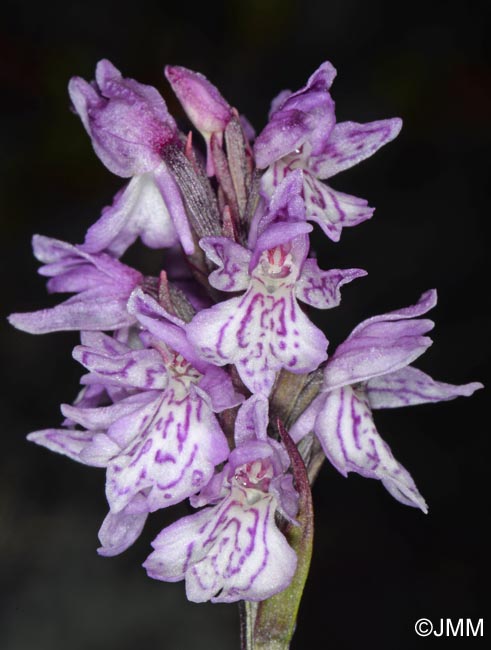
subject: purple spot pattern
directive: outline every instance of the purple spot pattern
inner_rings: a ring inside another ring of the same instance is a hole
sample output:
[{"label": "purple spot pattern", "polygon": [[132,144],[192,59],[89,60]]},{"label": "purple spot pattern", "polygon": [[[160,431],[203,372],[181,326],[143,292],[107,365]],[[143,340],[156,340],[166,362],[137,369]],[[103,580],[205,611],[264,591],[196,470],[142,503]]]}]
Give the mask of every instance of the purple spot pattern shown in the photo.
[{"label": "purple spot pattern", "polygon": [[295,287],[295,293],[297,298],[310,305],[319,309],[327,309],[335,307],[339,305],[341,300],[341,295],[340,290],[343,285],[350,282],[354,279],[366,275],[366,272],[360,269],[349,269],[343,270],[335,269],[327,271],[323,271],[317,266],[317,262],[313,259],[308,259],[305,263],[300,276]]},{"label": "purple spot pattern", "polygon": [[[174,354],[164,357],[155,349],[131,349],[127,345],[101,333],[82,334],[82,345],[76,349],[75,355],[91,372],[85,379],[107,386],[115,385],[127,387],[129,394],[107,407],[88,406],[66,407],[65,411],[73,424],[86,427],[89,431],[79,431],[68,429],[48,430],[32,434],[31,440],[87,464],[107,468],[106,494],[113,516],[135,506],[138,512],[149,512],[178,502],[198,492],[213,476],[215,466],[226,460],[229,454],[229,446],[214,414],[205,387],[196,389],[204,376],[191,366],[179,355]],[[214,384],[206,384],[211,391]]]},{"label": "purple spot pattern", "polygon": [[95,349],[91,346],[77,346],[72,355],[92,373],[85,381],[92,383],[102,382],[131,388],[152,389],[163,389],[167,385],[168,379],[167,367],[158,351],[153,349],[131,350],[127,346],[117,349],[109,345],[110,337],[103,335],[103,350]]},{"label": "purple spot pattern", "polygon": [[398,371],[381,376],[372,378],[366,384],[367,393],[371,408],[390,408],[450,400],[460,396],[470,396],[476,390],[482,388],[482,384],[475,382],[463,385],[454,385],[436,381],[425,373],[410,366]]},{"label": "purple spot pattern", "polygon": [[155,398],[153,415],[116,459],[108,463],[106,490],[108,501],[113,512],[117,512],[126,507],[137,494],[144,493],[146,507],[149,512],[177,503],[197,492],[212,478],[215,466],[227,458],[229,450],[225,437],[211,409],[191,387],[183,387],[179,380],[173,379],[164,391]]},{"label": "purple spot pattern", "polygon": [[296,566],[296,555],[277,528],[274,520],[275,500],[272,495],[234,486],[227,497],[218,505],[185,518],[161,532],[153,544],[155,550],[143,564],[152,578],[174,581],[185,578],[187,596],[193,602],[233,602],[246,598],[250,600],[262,600],[285,588],[290,581]]},{"label": "purple spot pattern", "polygon": [[368,400],[363,388],[355,389],[350,385],[330,391],[327,395],[324,404],[316,419],[314,428],[327,457],[334,466],[345,476],[350,472],[355,472],[367,478],[379,479],[393,496],[404,504],[420,508],[423,512],[427,511],[426,503],[418,491],[414,482],[407,470],[395,459],[389,447],[382,439],[376,430]]},{"label": "purple spot pattern", "polygon": [[369,207],[366,200],[351,196],[335,190],[319,180],[327,179],[373,155],[377,150],[397,136],[401,127],[401,121],[397,118],[364,124],[349,122],[336,124],[333,129],[326,132],[322,145],[313,147],[311,143],[306,142],[296,151],[292,151],[273,164],[262,177],[261,188],[263,194],[268,200],[283,179],[296,169],[303,169],[303,197],[305,202],[306,218],[318,223],[328,237],[334,241],[339,241],[342,228],[355,226],[368,219],[373,215],[374,209]]},{"label": "purple spot pattern", "polygon": [[291,522],[298,512],[298,495],[293,487],[291,476],[286,474],[290,464],[289,457],[283,445],[267,436],[268,406],[266,398],[255,395],[240,407],[235,424],[235,447],[223,469],[191,502],[194,507],[213,505],[179,521],[163,530],[152,544],[155,550],[144,564],[150,576],[160,580],[173,581],[185,579],[188,598],[193,601],[232,602],[242,599],[262,600],[285,588],[290,581],[296,567],[296,555],[275,525],[275,511],[279,511]]},{"label": "purple spot pattern", "polygon": [[188,337],[207,361],[218,365],[235,364],[243,383],[254,393],[269,394],[277,373],[283,367],[295,373],[308,372],[315,369],[326,357],[327,339],[308,319],[299,307],[293,292],[293,285],[274,287],[274,291],[269,292],[265,281],[254,277],[244,296],[219,303],[210,309],[198,312],[188,329]]},{"label": "purple spot pattern", "polygon": [[[303,188],[302,192],[307,220],[316,222],[330,239],[337,242],[340,238],[343,227],[350,227],[355,226],[370,218],[375,210],[369,207],[367,201],[335,190],[319,180],[306,167],[303,171]],[[275,163],[262,178],[261,185],[262,191],[267,197],[271,196],[278,185],[293,171],[301,166],[301,158],[289,158]]]},{"label": "purple spot pattern", "polygon": [[159,154],[161,147],[173,138],[176,131],[175,122],[169,114],[164,101],[155,88],[141,84],[131,79],[125,79],[109,61],[103,60],[97,64],[95,82],[90,84],[78,77],[72,78],[69,85],[70,98],[90,137],[95,151],[104,164],[114,173],[124,177],[132,176],[153,170],[161,161]]},{"label": "purple spot pattern", "polygon": [[334,241],[339,241],[341,233],[343,227],[353,227],[368,219],[373,215],[374,209],[368,206],[367,201],[335,190],[314,177],[310,172],[304,172],[304,195],[307,219],[316,222],[330,239]]},{"label": "purple spot pattern", "polygon": [[[207,147],[207,174],[216,178],[206,185],[193,152],[191,138],[183,138],[156,89],[124,78],[108,60],[98,62],[94,83],[72,77],[68,93],[98,156],[110,171],[130,180],[87,233],[84,244],[78,246],[36,235],[32,242],[50,293],[75,294],[51,309],[9,316],[12,325],[32,333],[79,329],[82,338],[73,355],[89,372],[80,379],[84,388],[72,405],[62,405],[64,428],[34,432],[28,439],[87,465],[107,468],[106,492],[110,510],[99,532],[102,556],[123,552],[140,534],[148,513],[190,498],[192,507],[206,507],[161,531],[145,564],[150,577],[171,581],[185,579],[188,599],[197,602],[261,601],[279,592],[291,582],[298,558],[276,526],[276,514],[295,525],[299,500],[290,470],[290,456],[281,442],[268,437],[269,413],[268,397],[280,369],[303,374],[317,369],[326,359],[327,338],[306,317],[296,300],[323,310],[339,305],[341,286],[366,273],[359,269],[322,271],[309,253],[310,220],[317,223],[331,241],[339,241],[343,228],[360,224],[374,214],[367,201],[338,191],[323,182],[364,160],[398,135],[402,122],[397,118],[368,123],[336,122],[330,89],[336,70],[325,61],[298,92],[283,91],[274,102],[268,123],[251,148],[240,140],[236,113],[202,75],[174,66],[165,71],[192,122],[204,136]],[[433,321],[418,319],[437,302],[434,290],[423,295],[417,305],[371,318],[359,324],[325,364],[323,388],[293,426],[291,438],[297,442],[314,430],[330,462],[346,477],[350,471],[379,481],[401,503],[428,510],[411,477],[376,431],[372,410],[453,399],[483,387],[476,382],[458,386],[442,383],[409,366],[432,342],[425,334],[433,327]],[[191,275],[172,259],[165,270],[193,307],[167,283],[166,273],[148,278],[117,260],[139,236],[147,247],[161,249],[181,242],[184,253],[191,255],[202,233],[227,235],[200,238],[199,245],[216,268],[211,273],[202,256],[189,259],[218,291],[246,293],[206,308],[217,296],[215,292],[205,299],[189,291]],[[224,422],[236,416],[233,450],[214,415],[243,403],[237,412],[225,415]],[[251,397],[235,393],[235,374],[217,367],[234,364]],[[185,183],[178,170],[185,160],[197,183]],[[187,220],[193,216],[194,235]],[[261,174],[258,198],[255,185]]]},{"label": "purple spot pattern", "polygon": [[200,240],[200,246],[205,252],[208,258],[219,267],[209,275],[209,280],[212,286],[223,291],[240,291],[246,289],[249,283],[248,267],[251,256],[250,252],[241,246],[224,237],[208,237]]},{"label": "purple spot pattern", "polygon": [[54,452],[59,453],[79,462],[80,462],[80,454],[85,447],[92,442],[93,436],[92,432],[61,429],[48,429],[29,434],[28,440],[49,449]]},{"label": "purple spot pattern", "polygon": [[33,312],[13,314],[8,318],[14,326],[25,331],[38,334],[66,330],[111,330],[130,325],[135,322],[126,309],[126,304],[133,289],[143,282],[143,277],[139,272],[114,259],[105,253],[90,255],[79,247],[51,238],[36,235],[33,239],[34,253],[38,260],[44,263],[39,270],[40,274],[49,278],[47,288],[50,293],[73,293],[74,295],[54,307]]},{"label": "purple spot pattern", "polygon": [[329,178],[340,172],[353,166],[371,156],[379,149],[397,136],[402,126],[401,119],[393,118],[364,124],[352,122],[345,122],[336,124],[325,143],[321,152],[309,158],[309,168],[319,178]]}]

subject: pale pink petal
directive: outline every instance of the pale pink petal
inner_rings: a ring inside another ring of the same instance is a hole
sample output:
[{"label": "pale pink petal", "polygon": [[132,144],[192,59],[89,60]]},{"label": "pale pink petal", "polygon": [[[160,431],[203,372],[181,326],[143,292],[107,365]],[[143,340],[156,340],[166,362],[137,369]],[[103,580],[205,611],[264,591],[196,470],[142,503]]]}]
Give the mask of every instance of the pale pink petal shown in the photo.
[{"label": "pale pink petal", "polygon": [[379,479],[393,496],[402,503],[419,508],[426,513],[427,509],[426,503],[418,491],[409,473],[394,457],[389,447],[382,439],[376,430],[367,400],[349,385],[329,392],[326,397],[323,408],[316,418],[315,431],[327,457],[334,466],[345,476],[350,472],[355,472],[367,478]]},{"label": "pale pink petal", "polygon": [[208,237],[200,240],[199,245],[205,252],[208,258],[219,267],[208,276],[209,283],[217,289],[224,291],[240,291],[247,288],[250,280],[248,270],[251,254],[248,250],[237,244],[231,240],[224,237]]},{"label": "pale pink petal", "polygon": [[370,218],[375,210],[369,207],[366,200],[355,197],[333,189],[314,177],[310,172],[304,172],[304,191],[306,218],[317,223],[331,240],[336,242],[340,239],[342,228],[355,226]]},{"label": "pale pink petal", "polygon": [[196,493],[212,478],[215,466],[227,459],[229,449],[225,437],[212,412],[200,398],[187,395],[179,396],[179,386],[173,385],[163,393],[157,410],[128,448],[110,463],[108,467],[106,490],[107,498],[113,512],[120,512],[140,491],[149,489],[146,499],[147,508],[150,512],[175,504]]},{"label": "pale pink petal", "polygon": [[455,385],[436,381],[422,371],[412,367],[406,367],[395,372],[372,378],[366,384],[367,395],[372,409],[390,408],[450,400],[460,396],[470,396],[477,390],[484,387],[480,382],[473,382],[462,385]]},{"label": "pale pink petal", "polygon": [[105,250],[116,256],[120,256],[140,237],[149,248],[167,248],[177,243],[178,239],[176,230],[160,190],[155,182],[153,174],[147,173],[133,178],[123,191],[117,194],[112,205],[105,208],[99,220],[88,229],[83,246],[84,250],[93,253]]},{"label": "pale pink petal", "polygon": [[109,512],[103,522],[98,534],[102,546],[96,551],[102,556],[109,557],[117,555],[121,553],[134,543],[141,533],[147,518],[147,513],[129,514],[123,511],[116,514]]},{"label": "pale pink petal", "polygon": [[85,446],[93,440],[94,432],[81,431],[69,429],[47,429],[31,433],[27,437],[28,440],[57,453],[67,456],[73,460],[86,464],[91,464],[85,462],[80,455]]},{"label": "pale pink petal", "polygon": [[295,285],[295,294],[298,299],[318,309],[329,309],[338,306],[341,301],[341,295],[340,290],[343,285],[350,282],[355,279],[367,275],[366,271],[359,269],[333,269],[326,271],[319,269],[316,259],[307,259],[302,268],[301,274]]},{"label": "pale pink petal", "polygon": [[336,124],[332,130],[325,146],[310,159],[309,166],[311,170],[318,178],[327,179],[342,171],[351,167],[371,156],[380,148],[395,138],[399,133],[402,127],[402,121],[398,118],[393,118],[362,124],[351,122],[344,122]]},{"label": "pale pink petal", "polygon": [[373,317],[359,324],[345,341],[338,347],[326,366],[324,378],[324,389],[329,390],[341,386],[365,381],[376,376],[393,372],[410,364],[424,352],[432,343],[431,339],[424,335],[433,328],[434,324],[431,320],[418,318],[436,304],[436,291],[427,291],[420,299],[416,305]]}]

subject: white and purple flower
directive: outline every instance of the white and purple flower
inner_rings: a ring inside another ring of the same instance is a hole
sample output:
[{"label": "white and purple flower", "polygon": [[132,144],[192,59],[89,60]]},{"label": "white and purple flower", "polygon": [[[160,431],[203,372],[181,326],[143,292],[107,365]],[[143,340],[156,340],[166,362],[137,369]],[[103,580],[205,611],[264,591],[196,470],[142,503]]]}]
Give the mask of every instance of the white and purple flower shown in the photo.
[{"label": "white and purple flower", "polygon": [[[310,433],[316,434],[328,459],[345,477],[350,471],[379,480],[397,500],[427,512],[427,506],[409,473],[396,459],[375,428],[372,410],[453,399],[482,388],[477,382],[459,386],[438,382],[410,365],[429,347],[432,321],[421,318],[436,302],[436,292],[426,292],[416,305],[368,319],[359,325],[327,360],[328,338],[308,318],[298,301],[321,310],[339,306],[341,286],[366,274],[361,268],[321,270],[310,247],[311,221],[318,223],[330,240],[338,241],[343,227],[358,225],[374,213],[365,200],[338,192],[322,182],[368,157],[399,134],[402,122],[397,118],[362,124],[336,121],[330,88],[337,72],[329,62],[323,63],[298,92],[283,91],[272,103],[269,123],[251,146],[255,133],[203,75],[179,66],[167,66],[166,75],[191,122],[202,135],[207,146],[206,173],[191,138],[180,133],[157,89],[124,78],[108,60],[101,60],[91,84],[76,76],[69,82],[69,95],[101,161],[112,173],[130,180],[77,246],[36,234],[32,244],[50,293],[69,293],[74,295],[52,308],[10,316],[11,324],[30,333],[81,330],[81,341],[72,354],[88,371],[81,379],[82,389],[72,405],[62,404],[62,426],[31,433],[29,440],[84,464],[106,469],[106,495],[110,509],[99,531],[100,555],[119,555],[139,537],[149,513],[189,499],[198,512],[177,521],[160,532],[144,565],[150,577],[165,581],[185,580],[188,598],[195,602],[262,601],[289,588],[279,599],[286,610],[284,639],[290,639],[311,555],[313,524],[310,484],[319,466],[318,447]],[[148,248],[168,248],[164,267],[149,278],[118,260],[139,237]],[[278,440],[267,434],[277,416]],[[281,422],[295,420],[290,437]],[[270,634],[268,615],[260,624]],[[258,609],[257,624],[267,607]]]},{"label": "white and purple flower", "polygon": [[291,475],[286,474],[289,464],[289,457],[282,445],[267,436],[268,412],[267,400],[257,395],[244,403],[237,416],[235,440],[237,445],[224,468],[192,502],[197,506],[212,504],[195,514],[183,518],[162,531],[152,544],[155,550],[143,564],[150,576],[157,579],[172,582],[185,579],[187,598],[192,601],[233,602],[239,600],[261,601],[285,589],[292,579],[297,563],[297,556],[275,524],[275,514],[277,510],[290,521],[296,516],[298,496],[293,486]]},{"label": "white and purple flower", "polygon": [[129,313],[126,307],[130,295],[135,288],[143,284],[144,279],[142,274],[104,253],[89,254],[80,247],[55,239],[35,234],[32,241],[34,254],[43,265],[39,270],[40,275],[48,277],[47,289],[49,293],[74,293],[75,295],[54,307],[33,312],[12,314],[9,318],[12,325],[27,332],[37,334],[66,330],[114,330],[131,325],[137,321]]},{"label": "white and purple flower", "polygon": [[74,107],[91,139],[94,150],[105,166],[113,173],[124,178],[131,178],[130,183],[117,194],[112,205],[104,210],[101,217],[88,231],[84,245],[85,250],[91,253],[106,251],[119,257],[140,236],[143,242],[151,248],[169,247],[180,241],[187,253],[193,253],[194,245],[182,198],[176,183],[162,159],[161,150],[170,144],[179,145],[179,136],[175,122],[169,113],[163,99],[155,88],[122,77],[119,71],[107,60],[101,60],[96,67],[95,82],[89,83],[79,77],[73,77],[69,84],[69,93]]},{"label": "white and purple flower", "polygon": [[409,473],[394,457],[390,449],[377,432],[371,410],[449,400],[461,396],[469,396],[483,385],[477,382],[458,386],[435,381],[423,372],[410,366],[433,342],[425,334],[435,326],[431,320],[419,318],[436,304],[435,290],[424,293],[416,305],[373,317],[359,324],[328,361],[324,370],[324,383],[321,392],[304,412],[292,428],[291,436],[297,442],[311,431],[315,432],[328,459],[344,476],[353,471],[365,477],[379,479],[390,493],[402,503],[420,508],[423,512],[427,512],[427,506]]},{"label": "white and purple flower", "polygon": [[[169,342],[182,350],[187,349],[192,360],[192,350],[185,338],[182,321],[174,317],[174,323],[157,324],[162,339],[153,342],[153,347],[132,348],[102,333],[82,333],[82,346],[75,348],[73,356],[91,372],[82,378],[82,383],[89,386],[124,389],[125,394],[111,405],[94,407],[62,405],[62,411],[69,421],[85,429],[50,429],[30,434],[30,440],[89,465],[107,468],[106,492],[110,508],[110,523],[104,527],[106,547],[102,550],[105,555],[120,551],[121,542],[111,542],[106,529],[121,528],[120,518],[125,521],[128,515],[142,515],[175,504],[198,492],[212,477],[215,467],[229,458],[229,446],[214,413],[237,405],[243,398],[234,391],[227,373],[198,359],[199,370],[177,350],[169,347]],[[139,290],[132,297],[131,311],[139,318],[141,309],[152,310],[159,316],[164,313],[154,301]]]},{"label": "white and purple flower", "polygon": [[271,203],[270,209],[254,226],[251,251],[223,237],[201,239],[200,245],[208,256],[219,267],[209,275],[209,283],[218,290],[234,292],[246,290],[243,296],[230,299],[198,313],[187,328],[189,338],[205,359],[218,366],[234,363],[242,380],[252,393],[269,394],[279,370],[283,368],[293,373],[300,374],[315,370],[326,358],[327,339],[321,331],[311,323],[298,304],[297,299],[321,309],[333,308],[340,303],[340,286],[366,274],[363,270],[355,269],[322,271],[314,259],[307,259],[309,245],[307,234],[312,228],[303,218],[298,183],[300,176],[296,173],[279,187]]},{"label": "white and purple flower", "polygon": [[307,219],[318,223],[330,240],[339,241],[342,228],[357,225],[372,216],[375,209],[368,207],[367,201],[335,190],[321,181],[329,179],[338,173],[355,165],[374,154],[377,150],[395,138],[401,129],[402,121],[396,118],[363,124],[352,122],[336,123],[333,103],[329,91],[336,73],[331,64],[326,62],[311,76],[304,88],[292,94],[284,90],[273,103],[269,123],[256,139],[254,146],[256,161],[259,168],[268,169],[262,178],[261,187],[265,196],[270,197],[278,185],[293,171],[299,169],[303,170],[303,196]]}]

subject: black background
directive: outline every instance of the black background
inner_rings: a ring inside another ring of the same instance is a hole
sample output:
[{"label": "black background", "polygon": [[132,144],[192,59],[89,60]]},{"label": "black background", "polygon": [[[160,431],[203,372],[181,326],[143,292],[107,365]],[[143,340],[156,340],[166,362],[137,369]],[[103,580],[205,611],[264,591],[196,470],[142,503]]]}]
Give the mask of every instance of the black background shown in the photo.
[{"label": "black background", "polygon": [[[2,303],[5,313],[36,309],[50,303],[30,251],[30,234],[37,232],[77,243],[122,183],[100,164],[78,119],[70,113],[65,85],[72,74],[91,79],[96,61],[106,56],[127,76],[159,87],[173,112],[186,124],[161,73],[164,63],[181,64],[205,73],[259,130],[264,125],[270,99],[282,88],[298,89],[322,60],[329,59],[339,71],[333,89],[339,119],[369,120],[401,115],[405,127],[397,140],[362,165],[333,179],[333,187],[367,198],[377,209],[373,220],[344,231],[340,245],[319,237],[316,242],[322,267],[365,267],[370,275],[345,288],[342,307],[318,318],[334,348],[361,318],[415,302],[422,291],[435,286],[439,292],[433,348],[416,364],[439,379],[455,383],[479,380],[489,384],[490,328],[486,182],[490,141],[489,69],[485,58],[486,2],[396,2],[351,0],[336,2],[281,0],[191,4],[181,2],[99,3],[52,1],[48,3],[7,2],[0,41],[2,108],[1,135]],[[24,442],[27,432],[59,424],[58,403],[73,400],[80,371],[69,354],[78,337],[70,333],[33,337],[9,328],[2,318],[3,371],[0,476],[1,647],[10,650],[127,650],[149,646],[169,650],[238,648],[238,617],[235,605],[197,605],[186,602],[183,585],[152,582],[140,566],[156,533],[186,508],[154,514],[140,540],[122,556],[106,560],[95,555],[97,530],[105,513],[103,472],[85,467]],[[485,595],[488,590],[486,524],[489,517],[489,396],[487,388],[469,399],[377,413],[377,425],[399,460],[410,470],[431,509],[428,516],[395,502],[379,483],[351,475],[347,480],[325,465],[314,489],[316,533],[313,562],[292,648],[350,650],[362,646],[405,650],[432,644],[447,647],[446,639],[418,639],[413,628],[418,617],[486,619]],[[156,272],[162,255],[134,249],[129,260],[148,272]],[[465,647],[482,645],[484,639],[471,639]]]}]

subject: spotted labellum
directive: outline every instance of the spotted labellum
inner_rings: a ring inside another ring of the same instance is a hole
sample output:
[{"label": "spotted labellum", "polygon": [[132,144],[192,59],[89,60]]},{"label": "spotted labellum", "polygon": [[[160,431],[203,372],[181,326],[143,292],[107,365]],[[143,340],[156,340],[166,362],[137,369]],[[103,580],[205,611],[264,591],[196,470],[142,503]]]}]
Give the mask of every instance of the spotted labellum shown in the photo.
[{"label": "spotted labellum", "polygon": [[[186,501],[192,509],[159,532],[143,566],[151,579],[184,583],[189,601],[244,602],[243,648],[252,649],[265,634],[274,648],[289,648],[312,550],[313,516],[310,486],[320,465],[315,445],[344,477],[353,472],[378,480],[396,500],[425,512],[429,509],[408,470],[397,460],[375,426],[376,410],[443,401],[473,394],[482,384],[454,385],[436,381],[413,365],[429,346],[433,322],[423,316],[436,304],[436,291],[426,291],[415,305],[363,320],[328,357],[328,338],[316,323],[316,311],[339,307],[343,285],[367,275],[361,268],[321,268],[310,238],[317,227],[333,242],[339,242],[343,228],[356,226],[374,215],[367,201],[331,188],[331,178],[371,156],[397,136],[403,124],[398,117],[365,123],[337,122],[331,88],[337,71],[328,61],[321,65],[298,92],[282,91],[272,102],[268,123],[258,134],[203,74],[178,66],[167,66],[164,74],[195,131],[181,132],[157,89],[123,77],[111,62],[98,62],[93,83],[76,76],[68,83],[72,105],[104,167],[127,182],[90,226],[82,243],[74,244],[35,234],[32,245],[49,293],[72,294],[52,307],[9,316],[12,325],[34,335],[65,330],[81,332],[72,356],[83,368],[80,392],[72,403],[60,405],[63,418],[59,426],[30,433],[29,440],[80,463],[105,470],[108,513],[99,530],[100,555],[118,556],[138,539],[150,514]],[[146,247],[163,251],[164,266],[149,277],[120,259],[139,238]]]}]

